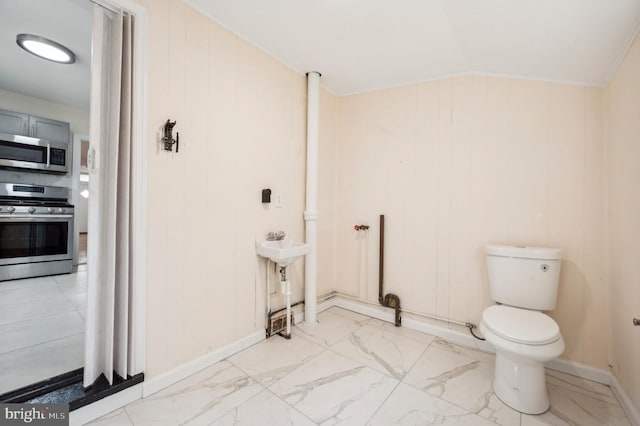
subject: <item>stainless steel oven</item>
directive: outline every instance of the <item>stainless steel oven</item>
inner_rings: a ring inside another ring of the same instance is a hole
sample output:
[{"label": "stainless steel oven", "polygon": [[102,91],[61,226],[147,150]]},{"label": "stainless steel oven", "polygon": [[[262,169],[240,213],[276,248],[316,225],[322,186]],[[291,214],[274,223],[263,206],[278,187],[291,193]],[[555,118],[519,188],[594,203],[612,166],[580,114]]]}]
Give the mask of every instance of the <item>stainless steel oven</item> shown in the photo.
[{"label": "stainless steel oven", "polygon": [[31,170],[55,173],[67,173],[69,169],[68,159],[69,147],[68,143],[57,142],[25,136],[0,133],[0,166],[29,169]]},{"label": "stainless steel oven", "polygon": [[68,203],[69,195],[69,188],[19,184],[0,183],[0,281],[12,279],[67,273],[72,272],[74,207]]}]

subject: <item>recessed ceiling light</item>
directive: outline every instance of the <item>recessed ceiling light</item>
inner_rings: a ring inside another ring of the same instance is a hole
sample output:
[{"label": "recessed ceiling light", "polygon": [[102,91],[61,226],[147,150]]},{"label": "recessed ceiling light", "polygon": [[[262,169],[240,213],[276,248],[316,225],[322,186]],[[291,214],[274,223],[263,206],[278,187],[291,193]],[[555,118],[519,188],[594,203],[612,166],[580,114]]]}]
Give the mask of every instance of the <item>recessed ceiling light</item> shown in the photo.
[{"label": "recessed ceiling light", "polygon": [[16,38],[17,44],[25,50],[35,55],[44,59],[59,63],[70,64],[75,63],[75,56],[73,52],[64,46],[58,43],[43,37],[29,34],[18,34]]}]

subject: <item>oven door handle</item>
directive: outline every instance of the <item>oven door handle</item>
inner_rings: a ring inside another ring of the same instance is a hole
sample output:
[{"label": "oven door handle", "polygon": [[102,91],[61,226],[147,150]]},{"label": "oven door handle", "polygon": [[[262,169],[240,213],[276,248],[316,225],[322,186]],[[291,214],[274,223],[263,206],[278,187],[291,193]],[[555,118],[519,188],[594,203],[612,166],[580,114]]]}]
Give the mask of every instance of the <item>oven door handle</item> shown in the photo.
[{"label": "oven door handle", "polygon": [[47,143],[46,148],[47,146],[46,158],[47,156],[46,163],[46,167],[49,168],[50,166],[50,155],[51,147],[49,143]]},{"label": "oven door handle", "polygon": [[21,215],[17,215],[13,214],[9,215],[0,214],[0,222],[7,221],[30,221],[28,222],[36,221],[36,219],[43,219],[51,221],[63,221],[60,219],[73,219],[74,215],[72,214],[37,214]]}]

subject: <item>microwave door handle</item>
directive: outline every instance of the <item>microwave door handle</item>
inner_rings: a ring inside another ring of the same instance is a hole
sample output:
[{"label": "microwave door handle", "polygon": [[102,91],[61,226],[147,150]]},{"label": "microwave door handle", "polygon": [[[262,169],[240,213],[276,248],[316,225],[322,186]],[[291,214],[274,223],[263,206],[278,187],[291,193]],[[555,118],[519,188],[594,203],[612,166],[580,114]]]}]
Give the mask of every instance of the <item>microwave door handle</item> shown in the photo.
[{"label": "microwave door handle", "polygon": [[46,161],[46,167],[49,168],[50,166],[50,144],[47,144]]}]

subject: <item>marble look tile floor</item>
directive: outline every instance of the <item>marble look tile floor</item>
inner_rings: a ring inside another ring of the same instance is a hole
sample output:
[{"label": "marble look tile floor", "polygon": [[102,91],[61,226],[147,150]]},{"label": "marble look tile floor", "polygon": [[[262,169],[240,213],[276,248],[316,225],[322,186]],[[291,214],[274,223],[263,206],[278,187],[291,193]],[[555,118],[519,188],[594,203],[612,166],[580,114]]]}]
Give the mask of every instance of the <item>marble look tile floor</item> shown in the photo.
[{"label": "marble look tile floor", "polygon": [[551,402],[550,411],[538,416],[524,415],[505,406],[491,391],[494,360],[493,355],[455,345],[429,335],[402,328],[337,308],[332,308],[318,315],[319,324],[315,327],[295,326],[291,341],[275,335],[145,399],[137,401],[92,422],[96,425],[318,425],[346,424],[351,425],[470,425],[474,426],[595,425],[630,425],[609,387],[548,369],[547,380]]},{"label": "marble look tile floor", "polygon": [[82,367],[84,363],[84,336],[86,309],[86,294],[87,276],[86,265],[81,265],[75,273],[0,282],[0,394],[8,392],[67,372]]}]

